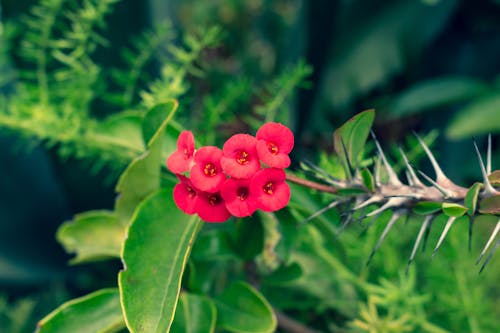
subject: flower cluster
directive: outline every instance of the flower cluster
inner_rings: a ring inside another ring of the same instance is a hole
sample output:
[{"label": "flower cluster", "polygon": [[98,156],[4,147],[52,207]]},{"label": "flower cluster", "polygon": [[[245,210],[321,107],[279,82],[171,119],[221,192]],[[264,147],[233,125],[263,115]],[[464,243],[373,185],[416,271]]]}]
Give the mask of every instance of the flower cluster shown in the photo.
[{"label": "flower cluster", "polygon": [[285,180],[286,176],[284,169],[290,165],[290,159],[288,155],[292,150],[294,143],[294,136],[290,129],[279,123],[270,122],[263,125],[257,132],[255,137],[247,134],[235,134],[224,143],[222,150],[214,146],[205,146],[195,150],[194,135],[189,131],[182,131],[177,142],[177,150],[168,157],[167,164],[168,169],[177,175],[179,182],[174,188],[173,194],[176,205],[187,214],[198,214],[205,222],[225,222],[230,216],[241,217],[250,216],[258,209],[268,212],[279,210],[288,204],[290,197],[290,189]]}]

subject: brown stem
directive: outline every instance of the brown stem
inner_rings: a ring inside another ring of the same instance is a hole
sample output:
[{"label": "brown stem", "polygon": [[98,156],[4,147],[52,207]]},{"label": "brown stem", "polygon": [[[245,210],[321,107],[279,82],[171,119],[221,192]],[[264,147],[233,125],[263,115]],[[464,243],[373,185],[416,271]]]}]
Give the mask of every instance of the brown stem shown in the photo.
[{"label": "brown stem", "polygon": [[312,181],[303,179],[289,173],[286,174],[286,179],[291,182],[320,191],[325,192],[332,193],[336,193],[337,189],[331,186],[326,185],[322,184]]},{"label": "brown stem", "polygon": [[274,309],[274,311],[276,315],[278,323],[278,326],[283,330],[290,333],[316,333],[318,332],[310,328],[290,317],[284,313],[278,310]]}]

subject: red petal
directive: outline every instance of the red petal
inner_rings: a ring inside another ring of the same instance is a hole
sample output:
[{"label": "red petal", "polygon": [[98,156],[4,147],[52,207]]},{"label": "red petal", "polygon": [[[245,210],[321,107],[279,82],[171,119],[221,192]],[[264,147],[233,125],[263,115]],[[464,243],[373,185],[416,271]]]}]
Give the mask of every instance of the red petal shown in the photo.
[{"label": "red petal", "polygon": [[227,220],[231,215],[227,209],[223,200],[219,193],[202,193],[197,197],[196,204],[196,211],[200,218],[206,222],[217,223],[223,222]]},{"label": "red petal", "polygon": [[186,149],[190,156],[192,156],[194,152],[195,146],[194,136],[192,132],[191,131],[187,131],[183,130],[179,135],[177,142],[177,150],[182,152]]},{"label": "red petal", "polygon": [[185,158],[185,154],[183,152],[179,151],[175,151],[168,157],[167,162],[167,168],[173,173],[178,174],[183,173],[189,171],[193,161],[192,157],[187,159]]},{"label": "red petal", "polygon": [[195,190],[185,182],[181,182],[174,187],[173,192],[174,201],[179,209],[188,214],[193,214],[196,212],[195,209],[197,195]]},{"label": "red petal", "polygon": [[256,134],[256,138],[264,140],[269,143],[273,143],[275,145],[279,148],[279,152],[286,154],[290,153],[293,148],[294,144],[294,136],[292,131],[287,127],[281,123],[269,122],[260,127]]},{"label": "red petal", "polygon": [[256,148],[258,153],[259,159],[264,163],[271,167],[276,168],[286,168],[290,166],[291,161],[288,154],[282,153],[274,154],[269,151],[266,140],[258,140]]},{"label": "red petal", "polygon": [[239,178],[251,178],[255,172],[260,169],[260,164],[256,148],[256,144],[257,140],[253,136],[246,134],[237,134],[234,135],[226,141],[223,147],[223,151],[224,155],[221,160],[221,165],[225,173],[232,177]]},{"label": "red petal", "polygon": [[[288,203],[291,195],[289,186],[285,181],[286,174],[282,169],[270,168],[259,170],[252,178],[250,184],[250,194],[256,198],[257,207],[268,212],[275,211],[284,208]],[[272,194],[265,190],[265,188],[270,183],[273,185]]]},{"label": "red petal", "polygon": [[231,179],[226,180],[221,189],[221,195],[225,202],[227,208],[231,214],[237,217],[244,217],[252,215],[257,209],[255,198],[251,196],[248,180],[244,180],[231,178]]}]

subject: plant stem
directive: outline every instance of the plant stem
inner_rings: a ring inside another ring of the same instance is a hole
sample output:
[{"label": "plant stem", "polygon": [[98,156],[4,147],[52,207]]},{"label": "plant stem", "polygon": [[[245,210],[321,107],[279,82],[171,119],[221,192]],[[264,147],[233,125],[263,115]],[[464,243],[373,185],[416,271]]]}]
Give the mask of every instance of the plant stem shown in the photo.
[{"label": "plant stem", "polygon": [[303,179],[289,173],[286,174],[286,179],[291,182],[320,191],[325,192],[332,193],[336,193],[337,189],[331,186],[326,185],[322,184],[312,181]]}]

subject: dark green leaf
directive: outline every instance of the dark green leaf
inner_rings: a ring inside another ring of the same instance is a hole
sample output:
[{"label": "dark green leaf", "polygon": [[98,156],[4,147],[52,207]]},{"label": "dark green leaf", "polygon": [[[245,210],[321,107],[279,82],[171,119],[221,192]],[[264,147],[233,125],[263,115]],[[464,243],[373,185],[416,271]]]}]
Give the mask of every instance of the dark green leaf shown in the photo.
[{"label": "dark green leaf", "polygon": [[191,258],[201,261],[205,261],[220,260],[230,258],[236,258],[230,244],[228,232],[221,230],[211,230],[198,235],[196,242],[193,246],[193,249],[191,254]]},{"label": "dark green leaf", "polygon": [[418,202],[413,208],[413,212],[420,215],[425,215],[432,214],[442,209],[442,205],[440,202],[424,201],[422,202]]},{"label": "dark green leaf", "polygon": [[263,283],[270,285],[285,285],[296,280],[302,276],[302,268],[295,262],[289,265],[280,267],[269,275],[264,278]]},{"label": "dark green leaf", "polygon": [[170,332],[175,333],[209,333],[214,332],[216,321],[216,308],[213,302],[209,298],[193,294],[182,293],[180,297]]},{"label": "dark green leaf", "polygon": [[479,213],[500,215],[500,195],[496,195],[488,198],[486,198],[480,201],[479,212],[481,212]]},{"label": "dark green leaf", "polygon": [[465,207],[467,207],[468,211],[467,213],[470,215],[474,215],[474,214],[476,210],[477,202],[480,190],[484,186],[480,183],[476,182],[469,189],[465,197],[464,202]]},{"label": "dark green leaf", "polygon": [[243,282],[235,282],[214,299],[217,309],[217,327],[231,332],[244,333],[259,333],[274,332],[276,329],[277,321],[271,307],[264,297],[248,284]]},{"label": "dark green leaf", "polygon": [[349,120],[334,132],[334,147],[336,152],[341,159],[346,169],[347,169],[347,160],[351,163],[353,168],[357,167],[359,155],[363,149],[372,126],[375,115],[375,110],[367,110],[356,115]]},{"label": "dark green leaf", "polygon": [[366,168],[363,168],[360,172],[362,180],[364,185],[370,192],[374,192],[375,190],[375,181],[373,176],[370,171]]},{"label": "dark green leaf", "polygon": [[139,205],[130,225],[122,254],[124,270],[119,273],[119,284],[122,304],[128,328],[133,333],[139,332],[150,333],[167,332],[172,322],[180,289],[181,280],[193,241],[201,222],[194,216],[186,215],[178,209],[173,201],[172,189],[168,189],[157,192]]},{"label": "dark green leaf", "polygon": [[100,290],[79,298],[66,302],[40,321],[37,326],[37,333],[87,333],[91,332],[95,333],[116,332],[120,331],[125,325],[120,304],[120,297],[117,288]]},{"label": "dark green leaf", "polygon": [[467,211],[468,209],[465,207],[459,204],[455,203],[443,202],[442,205],[442,209],[444,214],[450,217],[460,217],[464,215]]},{"label": "dark green leaf", "polygon": [[231,244],[233,251],[239,255],[244,260],[252,260],[263,251],[264,243],[264,232],[262,224],[256,213],[252,216],[244,219],[239,219],[236,223],[236,229]]},{"label": "dark green leaf", "polygon": [[56,236],[57,240],[62,244],[68,253],[76,253],[76,257],[71,260],[71,263],[78,263],[101,260],[120,256],[121,246],[125,236],[125,227],[119,223],[116,217],[112,212],[106,211],[90,211],[88,212],[76,215],[72,221],[63,223],[58,230]]}]

